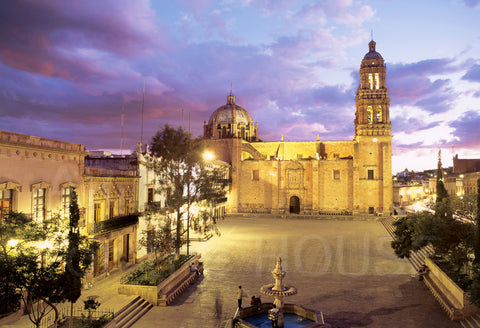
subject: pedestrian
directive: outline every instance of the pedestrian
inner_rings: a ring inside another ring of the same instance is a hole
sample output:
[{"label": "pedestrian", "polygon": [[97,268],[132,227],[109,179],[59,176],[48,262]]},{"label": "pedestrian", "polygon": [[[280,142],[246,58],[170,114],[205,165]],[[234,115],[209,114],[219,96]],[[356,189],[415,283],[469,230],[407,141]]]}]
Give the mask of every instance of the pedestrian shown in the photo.
[{"label": "pedestrian", "polygon": [[238,287],[237,296],[238,304],[238,308],[241,309],[242,309],[242,300],[244,296],[245,298],[245,295],[241,285],[239,286]]},{"label": "pedestrian", "polygon": [[271,320],[272,324],[272,328],[277,328],[278,326],[279,309],[278,308],[277,309],[275,304],[273,304],[273,308],[268,311],[268,318]]}]

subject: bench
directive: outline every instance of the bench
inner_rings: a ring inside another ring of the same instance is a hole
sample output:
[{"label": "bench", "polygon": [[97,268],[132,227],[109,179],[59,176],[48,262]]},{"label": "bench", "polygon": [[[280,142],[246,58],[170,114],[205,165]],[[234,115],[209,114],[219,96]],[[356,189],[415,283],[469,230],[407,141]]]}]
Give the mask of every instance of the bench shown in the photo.
[{"label": "bench", "polygon": [[[189,266],[186,268],[189,270],[180,273],[177,284],[170,288],[161,290],[158,295],[158,305],[162,306],[166,306],[172,303],[177,296],[179,295],[191,284],[200,276],[195,272],[191,272]],[[204,267],[202,262],[198,262],[197,268],[201,276],[203,273]]]}]

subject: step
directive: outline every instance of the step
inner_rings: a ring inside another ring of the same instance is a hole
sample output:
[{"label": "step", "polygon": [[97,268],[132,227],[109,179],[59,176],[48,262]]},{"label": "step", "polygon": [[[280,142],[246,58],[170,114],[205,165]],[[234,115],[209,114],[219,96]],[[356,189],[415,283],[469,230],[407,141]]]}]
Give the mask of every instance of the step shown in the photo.
[{"label": "step", "polygon": [[125,306],[119,311],[115,314],[114,321],[118,322],[117,323],[121,321],[127,316],[128,316],[131,311],[144,301],[140,296],[137,296],[137,297]]},{"label": "step", "polygon": [[144,300],[142,300],[141,304],[139,304],[134,308],[132,308],[128,315],[121,321],[117,322],[117,327],[120,328],[127,328],[131,326],[144,314],[143,310],[147,308],[150,309],[151,304]]},{"label": "step", "polygon": [[142,304],[142,308],[141,311],[139,311],[137,315],[130,320],[129,323],[121,327],[124,328],[129,328],[134,324],[142,317],[151,309],[153,308],[153,305],[147,302],[146,303],[144,307]]},{"label": "step", "polygon": [[471,316],[467,318],[466,318],[460,322],[463,328],[480,328],[480,316],[477,314],[475,314]]}]

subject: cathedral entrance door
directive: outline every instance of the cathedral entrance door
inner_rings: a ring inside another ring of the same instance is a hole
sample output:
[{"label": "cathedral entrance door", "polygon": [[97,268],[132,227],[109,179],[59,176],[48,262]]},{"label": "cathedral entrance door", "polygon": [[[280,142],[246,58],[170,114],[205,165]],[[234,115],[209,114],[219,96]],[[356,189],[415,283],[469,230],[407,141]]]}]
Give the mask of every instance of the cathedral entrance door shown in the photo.
[{"label": "cathedral entrance door", "polygon": [[290,213],[299,214],[300,212],[300,199],[296,196],[292,196],[290,199]]}]

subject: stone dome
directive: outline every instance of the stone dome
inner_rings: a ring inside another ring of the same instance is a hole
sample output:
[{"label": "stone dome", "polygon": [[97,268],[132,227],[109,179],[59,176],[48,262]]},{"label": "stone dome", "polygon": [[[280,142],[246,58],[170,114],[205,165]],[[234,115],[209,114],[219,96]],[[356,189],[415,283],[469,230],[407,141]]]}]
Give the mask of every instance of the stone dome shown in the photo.
[{"label": "stone dome", "polygon": [[376,42],[372,40],[371,40],[368,45],[369,45],[369,52],[365,54],[365,55],[362,61],[362,67],[369,66],[383,66],[384,62],[384,60],[380,53],[379,53],[375,50]]},{"label": "stone dome", "polygon": [[209,120],[208,123],[204,122],[204,137],[212,139],[235,138],[240,138],[250,142],[258,140],[257,128],[257,124],[255,124],[250,114],[243,108],[235,104],[235,97],[231,91],[227,98],[227,104],[220,107],[214,111]]},{"label": "stone dome", "polygon": [[227,96],[227,104],[216,109],[211,116],[208,123],[209,125],[216,124],[237,124],[241,123],[246,124],[253,124],[253,120],[249,113],[243,108],[235,104],[235,96],[230,91],[230,95]]}]

